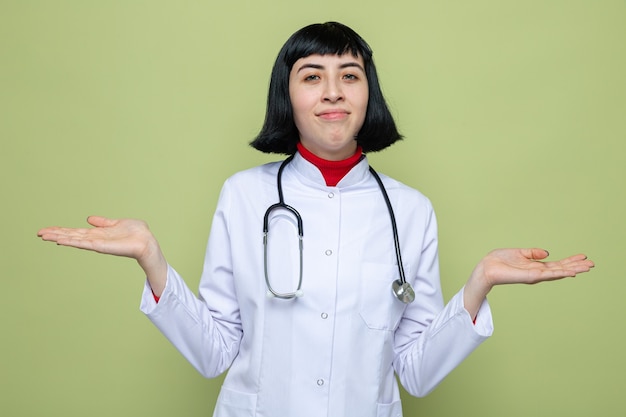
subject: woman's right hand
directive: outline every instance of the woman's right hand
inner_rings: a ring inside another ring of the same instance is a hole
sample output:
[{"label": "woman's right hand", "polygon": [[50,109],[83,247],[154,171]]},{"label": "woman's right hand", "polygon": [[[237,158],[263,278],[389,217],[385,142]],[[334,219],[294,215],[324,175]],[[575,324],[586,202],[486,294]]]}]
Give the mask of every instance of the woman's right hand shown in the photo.
[{"label": "woman's right hand", "polygon": [[159,297],[165,287],[167,272],[167,264],[156,239],[144,221],[133,219],[112,219],[96,216],[91,216],[86,220],[94,228],[75,228],[49,227],[39,230],[38,235],[45,241],[51,241],[61,245],[94,251],[100,253],[126,257],[136,259],[146,274],[152,290]]}]

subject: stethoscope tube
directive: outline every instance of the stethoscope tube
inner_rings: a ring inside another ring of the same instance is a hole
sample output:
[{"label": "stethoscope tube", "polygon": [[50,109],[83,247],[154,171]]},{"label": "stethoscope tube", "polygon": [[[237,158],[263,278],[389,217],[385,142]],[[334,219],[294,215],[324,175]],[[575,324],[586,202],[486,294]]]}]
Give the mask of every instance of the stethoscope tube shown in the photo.
[{"label": "stethoscope tube", "polygon": [[387,206],[391,222],[394,243],[399,274],[400,278],[392,283],[392,290],[395,296],[401,301],[407,304],[413,302],[415,297],[414,291],[406,279],[402,261],[397,225],[393,209],[388,195],[380,177],[374,169],[370,165],[369,170],[377,182]]},{"label": "stethoscope tube", "polygon": [[[293,160],[295,153],[283,161],[277,173],[277,187],[279,198],[279,202],[272,205],[265,212],[263,224],[264,266],[264,275],[268,291],[268,295],[283,299],[291,299],[303,295],[302,288],[303,266],[303,221],[298,211],[291,206],[285,204],[282,187],[282,173],[287,164]],[[297,221],[299,242],[299,256],[300,260],[298,285],[296,291],[287,293],[281,293],[274,290],[271,286],[268,271],[268,258],[267,239],[269,231],[269,216],[275,209],[283,209],[287,210],[293,214]],[[396,259],[400,278],[392,282],[392,291],[396,298],[404,303],[410,303],[414,301],[415,296],[414,291],[406,279],[402,261],[398,232],[394,212],[388,195],[381,179],[374,169],[370,165],[369,170],[375,179],[380,189],[389,212],[392,228]]]},{"label": "stethoscope tube", "polygon": [[[282,173],[286,165],[294,158],[295,154],[293,154],[282,163],[277,174],[277,186],[279,198],[279,202],[272,205],[267,209],[264,216],[263,227],[264,263],[264,274],[267,288],[269,292],[268,295],[283,299],[290,299],[301,296],[303,294],[301,289],[303,277],[303,224],[302,217],[296,209],[284,203],[284,199],[282,187]],[[267,242],[269,230],[269,216],[275,209],[283,209],[287,210],[293,214],[297,221],[299,244],[299,278],[296,291],[287,293],[281,293],[274,290],[271,285],[268,273],[268,247]]]}]

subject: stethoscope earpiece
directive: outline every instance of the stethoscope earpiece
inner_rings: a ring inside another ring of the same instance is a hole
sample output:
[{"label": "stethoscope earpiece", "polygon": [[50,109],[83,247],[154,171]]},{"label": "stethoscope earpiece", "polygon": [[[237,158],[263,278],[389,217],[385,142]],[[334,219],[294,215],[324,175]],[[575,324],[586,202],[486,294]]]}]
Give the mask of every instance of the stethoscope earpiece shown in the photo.
[{"label": "stethoscope earpiece", "polygon": [[406,304],[413,302],[415,298],[415,294],[413,288],[409,283],[405,282],[404,283],[399,279],[392,282],[392,290],[397,299]]}]

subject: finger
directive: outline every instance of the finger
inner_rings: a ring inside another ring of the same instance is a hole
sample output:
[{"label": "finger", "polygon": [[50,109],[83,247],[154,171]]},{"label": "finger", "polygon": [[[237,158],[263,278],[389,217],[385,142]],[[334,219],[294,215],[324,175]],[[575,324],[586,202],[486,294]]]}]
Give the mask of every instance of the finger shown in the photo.
[{"label": "finger", "polygon": [[60,236],[54,241],[58,244],[56,245],[72,247],[80,249],[95,250],[95,246],[93,241],[88,239],[84,239],[73,237],[64,236]]},{"label": "finger", "polygon": [[50,232],[42,235],[41,238],[46,241],[53,241],[58,245],[90,250],[100,252],[106,252],[107,241],[103,234],[99,232],[99,228],[84,229],[58,228],[56,231]]},{"label": "finger", "polygon": [[101,234],[97,228],[90,229],[80,228],[73,228],[51,227],[43,229],[38,232],[38,236],[45,241],[51,241],[59,243],[59,241],[71,239],[76,240],[93,239]]},{"label": "finger", "polygon": [[52,232],[47,229],[41,229],[37,234],[38,237],[45,241],[54,241],[58,238],[57,234]]},{"label": "finger", "polygon": [[37,236],[42,238],[44,240],[51,240],[56,236],[62,235],[66,233],[66,229],[59,227],[54,226],[56,227],[48,227],[40,229],[37,233]]},{"label": "finger", "polygon": [[[46,227],[41,229],[37,232],[37,236],[42,237],[45,235],[58,234],[83,234],[92,229],[78,228],[69,228],[63,227],[53,226],[51,227]],[[100,216],[89,216],[86,221],[91,225],[97,227],[103,227],[112,226],[116,224],[117,220],[104,217]]]},{"label": "finger", "polygon": [[587,259],[587,256],[584,254],[577,254],[562,259],[557,262],[565,263],[564,262],[578,261]]},{"label": "finger", "polygon": [[550,281],[557,280],[565,278],[572,278],[577,276],[577,272],[570,270],[552,270],[550,274],[546,274],[544,275],[545,279],[543,280],[548,281]]},{"label": "finger", "polygon": [[593,262],[584,259],[576,262],[563,265],[559,265],[558,263],[552,263],[552,266],[544,265],[544,269],[538,270],[541,280],[552,280],[569,277],[574,277],[581,273],[589,272],[594,266]]},{"label": "finger", "polygon": [[586,255],[582,254],[578,254],[556,261],[547,262],[543,263],[548,267],[553,268],[570,268],[579,266],[592,267],[595,265],[591,260],[588,260]]},{"label": "finger", "polygon": [[53,227],[46,227],[39,230],[38,229],[37,235],[38,237],[42,237],[44,235],[48,234],[52,231]]},{"label": "finger", "polygon": [[575,270],[569,269],[562,269],[550,269],[534,270],[528,271],[529,275],[529,283],[534,284],[541,282],[552,281],[570,277],[575,277],[577,273]]},{"label": "finger", "polygon": [[595,266],[593,262],[589,260],[582,260],[580,261],[579,261],[567,264],[567,268],[576,271],[576,273],[587,272],[589,271]]}]

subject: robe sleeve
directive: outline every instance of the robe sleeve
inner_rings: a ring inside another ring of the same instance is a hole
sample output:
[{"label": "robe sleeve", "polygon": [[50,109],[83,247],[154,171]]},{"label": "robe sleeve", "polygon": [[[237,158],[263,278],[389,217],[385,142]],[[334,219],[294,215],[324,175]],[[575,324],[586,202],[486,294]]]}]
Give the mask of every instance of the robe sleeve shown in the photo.
[{"label": "robe sleeve", "polygon": [[438,244],[436,219],[432,207],[424,225],[426,232],[418,269],[412,278],[417,300],[407,307],[394,336],[394,368],[403,386],[410,394],[421,397],[428,394],[457,366],[475,349],[493,333],[493,325],[491,311],[486,298],[482,303],[474,323],[463,305],[463,287],[444,307],[439,275]]},{"label": "robe sleeve", "polygon": [[[229,208],[229,201],[227,187],[223,187],[213,221],[205,258],[213,260],[217,258],[221,262],[209,268],[209,263],[205,262],[200,293],[206,295],[198,297],[190,290],[181,277],[172,267],[168,265],[168,270],[166,286],[157,304],[147,281],[143,293],[140,308],[165,336],[202,375],[208,378],[217,376],[227,370],[238,353],[242,335],[242,328],[233,280],[227,219]],[[205,285],[214,285],[213,291],[203,291]]]}]

